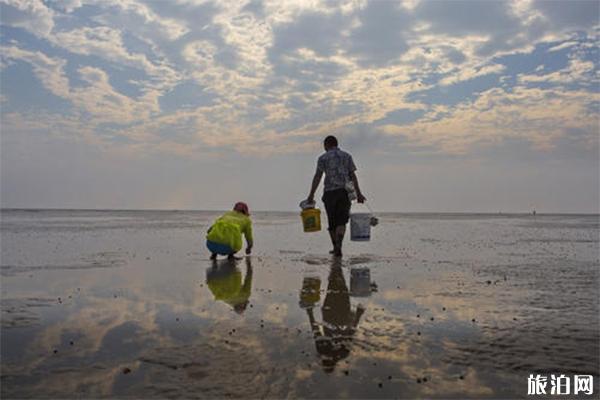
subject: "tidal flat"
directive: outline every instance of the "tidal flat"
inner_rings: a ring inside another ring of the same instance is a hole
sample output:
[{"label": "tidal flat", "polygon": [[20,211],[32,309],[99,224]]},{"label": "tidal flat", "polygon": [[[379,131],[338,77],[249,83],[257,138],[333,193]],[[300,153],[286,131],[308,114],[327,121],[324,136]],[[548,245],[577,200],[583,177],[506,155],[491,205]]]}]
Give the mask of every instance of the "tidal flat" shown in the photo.
[{"label": "tidal flat", "polygon": [[528,398],[529,375],[593,375],[594,394],[600,393],[599,248],[600,223],[597,215],[435,214],[381,213],[370,242],[351,242],[347,234],[343,259],[332,258],[326,232],[303,233],[299,213],[257,212],[253,214],[255,245],[253,255],[234,261],[210,261],[203,237],[218,212],[188,211],[1,210],[1,398],[490,398],[499,399]]}]

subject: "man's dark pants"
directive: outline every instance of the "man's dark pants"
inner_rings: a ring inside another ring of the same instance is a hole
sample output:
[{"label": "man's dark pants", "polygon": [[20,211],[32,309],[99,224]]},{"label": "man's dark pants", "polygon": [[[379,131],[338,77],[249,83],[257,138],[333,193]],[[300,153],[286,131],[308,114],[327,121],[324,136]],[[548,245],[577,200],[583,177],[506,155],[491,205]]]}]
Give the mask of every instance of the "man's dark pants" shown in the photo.
[{"label": "man's dark pants", "polygon": [[328,221],[328,230],[331,231],[335,230],[337,226],[344,226],[348,223],[350,211],[351,203],[348,197],[348,192],[343,188],[323,192],[324,193],[322,199],[325,205]]}]

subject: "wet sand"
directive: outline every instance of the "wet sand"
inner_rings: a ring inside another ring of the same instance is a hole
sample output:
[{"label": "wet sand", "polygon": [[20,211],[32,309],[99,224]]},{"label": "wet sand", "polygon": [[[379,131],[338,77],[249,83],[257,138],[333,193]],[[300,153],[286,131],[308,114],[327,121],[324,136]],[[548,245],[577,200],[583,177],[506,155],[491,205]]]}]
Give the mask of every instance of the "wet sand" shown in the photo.
[{"label": "wet sand", "polygon": [[204,233],[218,213],[206,212],[107,211],[1,211],[1,398],[427,398],[527,398],[527,377],[532,374],[594,375],[594,397],[599,393],[599,220],[597,215],[506,215],[382,214],[369,242],[346,242],[342,261],[329,257],[326,232],[303,234],[299,216],[293,213],[257,213],[253,217],[256,243],[254,255],[235,262],[209,260],[204,245]]}]

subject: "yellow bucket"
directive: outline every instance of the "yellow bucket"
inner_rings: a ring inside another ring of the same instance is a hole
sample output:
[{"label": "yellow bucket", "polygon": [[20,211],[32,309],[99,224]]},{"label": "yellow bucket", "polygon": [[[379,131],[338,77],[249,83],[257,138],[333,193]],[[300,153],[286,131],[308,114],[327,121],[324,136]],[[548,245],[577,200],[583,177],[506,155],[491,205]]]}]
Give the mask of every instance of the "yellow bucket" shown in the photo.
[{"label": "yellow bucket", "polygon": [[321,230],[320,215],[320,210],[315,208],[309,208],[311,209],[306,209],[301,212],[301,216],[303,224],[304,232],[316,232]]}]

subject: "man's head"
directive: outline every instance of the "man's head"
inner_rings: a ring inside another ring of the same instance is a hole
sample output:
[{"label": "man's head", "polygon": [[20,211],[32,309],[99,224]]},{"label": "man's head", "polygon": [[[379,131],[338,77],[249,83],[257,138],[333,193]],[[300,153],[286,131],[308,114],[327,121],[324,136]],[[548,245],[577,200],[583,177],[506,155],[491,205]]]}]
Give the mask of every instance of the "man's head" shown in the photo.
[{"label": "man's head", "polygon": [[323,143],[324,145],[325,150],[329,150],[330,149],[338,146],[338,142],[335,136],[330,135],[325,138]]}]

